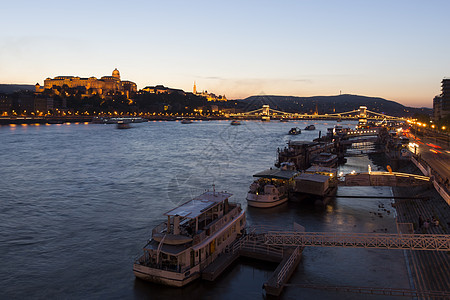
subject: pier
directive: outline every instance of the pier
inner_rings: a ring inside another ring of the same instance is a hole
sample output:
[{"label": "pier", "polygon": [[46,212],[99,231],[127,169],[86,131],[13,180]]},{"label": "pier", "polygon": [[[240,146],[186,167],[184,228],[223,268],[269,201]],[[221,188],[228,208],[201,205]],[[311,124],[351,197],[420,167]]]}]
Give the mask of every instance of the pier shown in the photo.
[{"label": "pier", "polygon": [[224,254],[223,253],[202,272],[201,276],[202,280],[213,281],[218,277],[240,257],[256,259],[266,261],[279,263],[269,280],[262,285],[268,295],[279,296],[290,277],[293,273],[301,260],[301,255],[303,247],[297,246],[293,247],[289,246],[280,246],[267,244],[265,234],[251,232],[252,228],[249,228],[250,233],[244,235],[227,248]]}]

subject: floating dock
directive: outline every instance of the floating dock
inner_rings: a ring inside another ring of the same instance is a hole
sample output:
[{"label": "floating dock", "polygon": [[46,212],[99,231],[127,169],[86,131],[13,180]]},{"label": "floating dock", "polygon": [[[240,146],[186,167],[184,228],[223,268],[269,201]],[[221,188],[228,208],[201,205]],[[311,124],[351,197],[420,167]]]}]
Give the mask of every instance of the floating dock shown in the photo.
[{"label": "floating dock", "polygon": [[201,275],[202,279],[209,281],[213,281],[218,277],[240,257],[245,257],[273,262],[279,262],[278,266],[268,281],[262,285],[268,295],[279,296],[282,292],[283,288],[298,265],[301,259],[302,247],[284,247],[267,245],[263,234],[252,234],[250,233],[243,236],[233,244],[213,262],[208,267],[204,269]]}]

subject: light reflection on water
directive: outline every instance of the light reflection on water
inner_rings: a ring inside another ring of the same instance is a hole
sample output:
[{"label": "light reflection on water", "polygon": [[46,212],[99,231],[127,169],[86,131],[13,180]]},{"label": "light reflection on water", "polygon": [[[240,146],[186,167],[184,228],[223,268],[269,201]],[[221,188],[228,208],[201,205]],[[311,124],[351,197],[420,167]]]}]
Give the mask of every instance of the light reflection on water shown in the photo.
[{"label": "light reflection on water", "polygon": [[[0,126],[0,191],[0,233],[0,263],[2,267],[0,294],[3,298],[148,298],[156,297],[213,298],[227,299],[234,297],[261,298],[263,294],[261,287],[276,266],[259,261],[242,261],[212,283],[198,281],[183,289],[172,289],[135,280],[132,270],[132,262],[150,236],[151,229],[163,220],[163,213],[216,184],[216,190],[225,190],[234,194],[232,199],[240,203],[247,212],[249,223],[291,228],[294,221],[305,226],[307,231],[378,232],[384,230],[395,233],[394,216],[378,209],[378,204],[389,206],[390,200],[337,198],[320,210],[312,204],[291,202],[272,209],[247,208],[245,198],[254,173],[273,166],[277,148],[283,148],[289,139],[311,140],[336,123],[329,121],[279,123],[274,121],[267,123],[246,121],[240,126],[230,126],[229,121],[212,121],[187,124],[176,122],[154,122],[135,124],[128,130],[116,130],[114,125],[81,124],[42,126]],[[290,283],[301,283],[409,288],[402,251],[323,248],[306,248],[302,262],[292,278]],[[297,298],[360,299],[362,295],[312,290],[290,287],[285,290],[283,298]],[[338,195],[391,195],[390,188],[357,187],[353,188],[339,188]],[[369,163],[374,171],[378,168],[365,157],[351,157],[341,170],[346,173],[352,170],[366,171]],[[286,135],[290,128],[298,126],[302,129],[310,123],[314,123],[317,129],[294,136]]]}]

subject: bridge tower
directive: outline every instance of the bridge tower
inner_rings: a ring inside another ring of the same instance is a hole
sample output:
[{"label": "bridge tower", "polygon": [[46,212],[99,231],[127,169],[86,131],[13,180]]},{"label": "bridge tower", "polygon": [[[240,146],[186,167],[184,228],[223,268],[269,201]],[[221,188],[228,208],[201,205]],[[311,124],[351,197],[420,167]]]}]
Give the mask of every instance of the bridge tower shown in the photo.
[{"label": "bridge tower", "polygon": [[365,106],[360,106],[359,109],[359,118],[367,118],[367,107]]},{"label": "bridge tower", "polygon": [[261,117],[262,121],[270,121],[270,110],[269,105],[263,105],[261,113]]},{"label": "bridge tower", "polygon": [[363,129],[367,127],[367,107],[365,106],[360,106],[359,109],[359,122],[357,128]]}]

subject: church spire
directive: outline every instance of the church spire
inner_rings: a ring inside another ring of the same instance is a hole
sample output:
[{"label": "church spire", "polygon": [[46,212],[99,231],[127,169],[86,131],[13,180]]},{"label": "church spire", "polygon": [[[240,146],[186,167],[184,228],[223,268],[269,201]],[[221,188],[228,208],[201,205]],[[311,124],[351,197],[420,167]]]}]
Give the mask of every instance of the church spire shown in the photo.
[{"label": "church spire", "polygon": [[194,80],[193,90],[193,94],[196,94],[197,92],[196,88],[196,84]]}]

